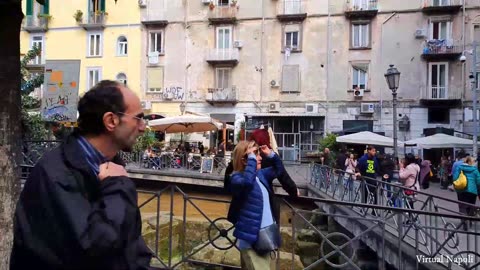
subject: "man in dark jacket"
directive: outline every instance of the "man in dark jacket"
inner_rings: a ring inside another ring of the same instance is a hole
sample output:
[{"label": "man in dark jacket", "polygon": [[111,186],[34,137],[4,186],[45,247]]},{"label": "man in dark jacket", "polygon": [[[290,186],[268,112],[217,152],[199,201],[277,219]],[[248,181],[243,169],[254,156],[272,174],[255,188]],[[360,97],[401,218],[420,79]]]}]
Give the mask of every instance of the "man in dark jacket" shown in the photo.
[{"label": "man in dark jacket", "polygon": [[373,204],[377,204],[377,192],[376,188],[378,182],[374,180],[376,180],[377,176],[380,172],[380,168],[379,163],[376,157],[376,150],[374,146],[367,146],[367,153],[358,160],[357,169],[357,176],[363,176],[365,181],[365,186],[362,201],[364,203],[370,202],[367,200],[369,193],[373,198]]},{"label": "man in dark jacket", "polygon": [[[282,170],[277,179],[281,183],[282,187],[291,197],[295,197],[299,196],[299,191],[295,183],[286,170]],[[263,129],[256,129],[252,134],[249,139],[255,141],[259,146],[266,145],[271,149],[269,135],[267,130]],[[270,199],[272,208],[272,214],[275,220],[279,220],[280,214],[280,204],[273,195],[275,194],[269,194],[271,195]],[[230,177],[233,171],[233,165],[231,161],[227,167],[225,172],[224,181],[224,188],[228,191],[230,184]],[[274,166],[274,160],[264,157],[263,156],[261,165],[262,169]],[[228,214],[229,218],[239,210],[234,207],[231,207]],[[273,185],[270,181],[269,185],[273,187]],[[237,204],[232,202],[235,207]]]},{"label": "man in dark jacket", "polygon": [[140,213],[137,203],[137,195],[135,185],[128,177],[122,162],[116,154],[119,150],[130,151],[136,140],[145,130],[145,123],[139,99],[130,89],[114,81],[102,81],[85,94],[79,101],[79,130],[70,135],[62,145],[43,156],[33,169],[20,196],[15,215],[14,244],[12,252],[10,269],[83,269],[148,269],[152,255],[142,238]]}]

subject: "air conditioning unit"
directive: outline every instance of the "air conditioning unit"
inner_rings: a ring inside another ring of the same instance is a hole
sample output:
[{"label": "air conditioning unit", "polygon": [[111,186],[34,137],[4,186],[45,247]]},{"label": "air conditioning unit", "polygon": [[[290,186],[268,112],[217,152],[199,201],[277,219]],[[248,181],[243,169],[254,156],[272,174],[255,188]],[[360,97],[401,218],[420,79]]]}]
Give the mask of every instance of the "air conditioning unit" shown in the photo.
[{"label": "air conditioning unit", "polygon": [[364,95],[364,89],[354,89],[353,91],[354,97],[363,97]]},{"label": "air conditioning unit", "polygon": [[238,40],[236,41],[234,41],[233,46],[235,48],[242,48],[243,46],[243,42]]},{"label": "air conditioning unit", "polygon": [[308,113],[318,113],[318,104],[312,104],[308,103],[306,104],[305,105],[305,112]]},{"label": "air conditioning unit", "polygon": [[211,0],[201,0],[201,2],[205,5],[209,4],[213,1]]},{"label": "air conditioning unit", "polygon": [[148,55],[148,60],[149,64],[158,64],[159,62],[159,52],[155,51],[156,52],[149,52]]},{"label": "air conditioning unit", "polygon": [[269,112],[279,112],[280,110],[280,102],[270,102],[268,106],[269,106],[268,109]]},{"label": "air conditioning unit", "polygon": [[361,103],[361,113],[371,114],[375,112],[375,108],[374,103]]},{"label": "air conditioning unit", "polygon": [[138,4],[140,8],[146,8],[147,6],[147,0],[138,0]]},{"label": "air conditioning unit", "polygon": [[279,83],[275,80],[271,80],[270,85],[272,88],[276,88],[280,87]]},{"label": "air conditioning unit", "polygon": [[150,110],[152,105],[151,102],[152,101],[141,101],[141,105],[143,110]]},{"label": "air conditioning unit", "polygon": [[415,38],[423,38],[427,36],[427,33],[425,29],[417,29],[415,32]]}]

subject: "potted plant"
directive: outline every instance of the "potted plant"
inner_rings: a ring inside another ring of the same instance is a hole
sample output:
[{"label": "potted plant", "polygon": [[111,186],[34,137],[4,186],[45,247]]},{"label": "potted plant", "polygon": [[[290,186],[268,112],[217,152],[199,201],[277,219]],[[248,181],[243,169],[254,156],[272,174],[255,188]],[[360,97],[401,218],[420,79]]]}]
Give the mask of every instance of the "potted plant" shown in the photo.
[{"label": "potted plant", "polygon": [[81,23],[83,19],[83,12],[81,10],[77,10],[74,14],[73,16],[77,23]]},{"label": "potted plant", "polygon": [[48,14],[44,14],[40,13],[36,15],[38,16],[37,17],[38,19],[45,18],[48,23],[52,18],[52,16]]},{"label": "potted plant", "polygon": [[209,7],[210,10],[213,10],[215,8],[215,4],[212,2],[214,1],[210,2]]}]

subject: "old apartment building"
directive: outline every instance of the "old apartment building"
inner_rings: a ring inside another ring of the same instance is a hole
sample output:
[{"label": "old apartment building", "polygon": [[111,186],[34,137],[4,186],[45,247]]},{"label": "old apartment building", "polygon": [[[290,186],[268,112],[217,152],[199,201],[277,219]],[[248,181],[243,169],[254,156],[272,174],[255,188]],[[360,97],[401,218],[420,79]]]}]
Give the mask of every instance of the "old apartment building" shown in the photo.
[{"label": "old apartment building", "polygon": [[[82,93],[100,79],[116,79],[126,82],[142,98],[145,112],[166,115],[177,115],[183,111],[208,114],[236,127],[230,139],[234,139],[244,121],[248,131],[262,124],[273,127],[284,159],[298,160],[308,152],[316,149],[318,139],[328,132],[346,133],[364,130],[392,134],[392,96],[383,76],[391,63],[401,72],[398,117],[400,126],[399,139],[411,139],[431,132],[428,128],[443,127],[467,133],[472,133],[472,106],[469,75],[472,59],[471,50],[473,41],[480,41],[480,3],[476,0],[212,0],[85,0],[57,5],[51,0],[43,7],[32,0],[26,0],[24,6],[27,15],[22,35],[22,52],[40,42],[44,52],[37,65],[46,59],[81,59],[80,88]],[[85,15],[79,20],[73,18],[78,9]],[[467,62],[458,60],[463,53]]]}]

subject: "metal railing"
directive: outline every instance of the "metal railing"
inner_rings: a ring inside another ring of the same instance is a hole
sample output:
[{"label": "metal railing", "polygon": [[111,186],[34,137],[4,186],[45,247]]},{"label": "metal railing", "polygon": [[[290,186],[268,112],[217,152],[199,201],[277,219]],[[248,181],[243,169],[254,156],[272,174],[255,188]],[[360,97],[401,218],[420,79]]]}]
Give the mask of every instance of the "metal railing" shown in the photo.
[{"label": "metal railing", "polygon": [[209,19],[232,19],[236,18],[238,10],[238,6],[236,5],[227,5],[225,6],[216,6],[212,9],[210,9],[208,15]]},{"label": "metal railing", "polygon": [[[327,199],[302,197],[294,200],[285,197],[281,200],[282,208],[280,224],[283,243],[276,260],[277,269],[313,269],[318,266],[322,269],[362,269],[366,264],[375,265],[375,269],[420,269],[421,264],[428,267],[428,262],[438,265],[442,264],[450,269],[476,269],[480,264],[480,256],[476,247],[480,244],[480,219],[436,212],[429,209],[416,210],[331,200]],[[184,266],[192,268],[213,266],[240,269],[240,257],[233,232],[235,228],[224,216],[230,202],[229,198],[217,198],[210,196],[191,196],[175,185],[170,185],[159,191],[138,191],[144,198],[138,203],[144,219],[148,217],[147,225],[143,229],[144,239],[154,255],[151,265],[168,269],[177,269]],[[380,214],[374,217],[361,215],[349,210],[359,207],[367,208]],[[447,225],[436,223],[421,224],[425,220],[448,220]],[[212,209],[225,209],[225,211],[208,211],[202,207],[202,203],[208,203]],[[425,239],[429,239],[428,248],[424,248]],[[465,223],[470,230],[460,230]],[[361,256],[360,251],[369,254]],[[471,249],[461,248],[467,246]]]},{"label": "metal railing", "polygon": [[227,88],[209,88],[206,100],[209,102],[234,102],[238,101],[237,88],[234,86]]},{"label": "metal railing", "polygon": [[377,0],[351,0],[349,1],[347,0],[346,7],[346,11],[351,11],[349,12],[356,11],[362,11],[377,10]]},{"label": "metal railing", "polygon": [[280,1],[278,4],[278,9],[277,14],[280,15],[293,15],[302,14],[306,13],[306,1],[304,0],[286,0],[284,1]]},{"label": "metal railing", "polygon": [[441,7],[458,6],[462,6],[463,4],[462,0],[424,0],[423,7]]},{"label": "metal railing", "polygon": [[215,48],[213,49],[208,49],[207,53],[207,61],[238,61],[239,59],[239,50],[238,48],[234,48],[220,49]]},{"label": "metal railing", "polygon": [[454,45],[458,42],[452,40],[440,39],[431,39],[433,40],[428,40],[425,45],[422,52],[423,55],[432,55],[453,54],[461,54],[462,52],[462,46],[460,45]]},{"label": "metal railing", "polygon": [[48,19],[45,17],[41,17],[33,15],[26,15],[25,18],[25,22],[24,27],[31,28],[46,28],[48,25]]},{"label": "metal railing", "polygon": [[85,22],[83,23],[87,24],[91,24],[90,25],[96,24],[100,25],[105,24],[106,14],[107,13],[99,12],[90,12],[87,14],[87,18]]},{"label": "metal railing", "polygon": [[[356,178],[353,174],[321,165],[313,164],[310,184],[314,186],[324,197],[333,199],[338,202],[346,202],[363,205],[351,205],[352,211],[364,217],[383,218],[389,220],[385,224],[386,230],[423,253],[428,257],[434,257],[440,254],[451,256],[460,253],[462,254],[472,252],[479,254],[480,238],[477,234],[472,240],[467,237],[460,238],[452,233],[438,233],[444,229],[451,229],[456,231],[466,228],[476,232],[480,231],[479,222],[473,228],[462,218],[453,219],[447,218],[448,215],[463,215],[457,210],[461,207],[469,207],[471,215],[479,216],[480,208],[474,205],[467,204],[456,200],[452,200],[402,186],[400,183],[390,183],[366,177]],[[375,209],[375,207],[386,207],[400,209],[404,212],[399,216],[391,216],[391,210],[386,211]],[[413,215],[409,212],[413,209],[428,212],[428,215]],[[405,230],[401,230],[405,222],[408,226]],[[375,205],[371,210],[364,205]],[[435,213],[435,218],[431,215]]]},{"label": "metal railing", "polygon": [[456,89],[444,86],[425,86],[421,88],[422,95],[422,99],[431,100],[450,100],[461,99],[461,97],[462,93],[460,89]]}]

